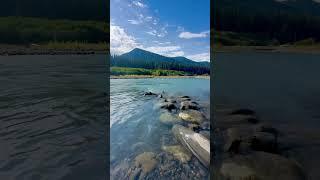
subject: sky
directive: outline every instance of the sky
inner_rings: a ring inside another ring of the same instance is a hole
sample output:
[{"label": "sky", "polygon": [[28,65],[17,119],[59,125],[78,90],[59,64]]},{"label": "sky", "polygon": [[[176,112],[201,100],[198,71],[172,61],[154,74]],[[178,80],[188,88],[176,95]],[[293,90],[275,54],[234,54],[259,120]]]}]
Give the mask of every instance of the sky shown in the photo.
[{"label": "sky", "polygon": [[110,43],[111,54],[121,55],[122,54],[130,51],[135,48],[139,48],[169,57],[183,56],[196,61],[210,61],[210,0],[203,0],[199,1],[193,0],[110,0],[111,21],[110,28]]}]

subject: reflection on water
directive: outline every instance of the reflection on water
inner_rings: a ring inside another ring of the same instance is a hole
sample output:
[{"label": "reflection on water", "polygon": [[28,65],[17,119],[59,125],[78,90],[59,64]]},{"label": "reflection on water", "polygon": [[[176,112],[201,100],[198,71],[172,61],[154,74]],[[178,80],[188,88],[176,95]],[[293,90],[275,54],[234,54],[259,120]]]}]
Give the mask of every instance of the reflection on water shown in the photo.
[{"label": "reflection on water", "polygon": [[0,153],[0,179],[104,179],[106,175],[105,162],[107,150],[105,145],[106,109],[106,95],[105,91],[106,79],[105,55],[99,56],[28,56],[0,57],[0,142],[1,146]]},{"label": "reflection on water", "polygon": [[[111,113],[110,142],[111,176],[113,172],[119,170],[126,160],[130,162],[138,155],[144,152],[153,152],[160,156],[162,152],[161,147],[165,145],[172,145],[177,143],[171,131],[171,126],[163,124],[159,121],[160,111],[156,107],[159,98],[153,97],[143,96],[143,93],[149,91],[157,93],[163,92],[168,96],[177,96],[186,95],[190,96],[196,101],[208,104],[210,95],[209,80],[205,79],[162,79],[111,79],[111,93],[110,97],[111,105],[110,109]],[[165,160],[159,163],[158,168],[151,173],[148,177],[152,179],[157,179],[161,173],[159,169],[168,163],[177,163],[173,166],[176,175],[182,175],[177,172],[184,173],[187,177],[191,175],[187,171],[189,167],[190,172],[192,168],[196,168],[200,167],[202,175],[194,176],[195,179],[208,176],[207,170],[201,165],[197,159],[193,157],[192,161],[188,164],[180,164],[176,162]],[[193,169],[194,173],[199,173],[200,169]],[[206,111],[209,111],[209,107],[207,107]]]}]

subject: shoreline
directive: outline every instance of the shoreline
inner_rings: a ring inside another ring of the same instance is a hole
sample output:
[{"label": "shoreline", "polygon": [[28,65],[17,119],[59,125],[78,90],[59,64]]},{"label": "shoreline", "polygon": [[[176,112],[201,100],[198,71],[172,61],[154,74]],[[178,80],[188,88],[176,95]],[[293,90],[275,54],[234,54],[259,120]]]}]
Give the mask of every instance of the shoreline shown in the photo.
[{"label": "shoreline", "polygon": [[199,75],[193,76],[160,76],[144,75],[126,75],[116,76],[112,75],[111,74],[110,79],[143,79],[160,78],[193,78],[206,79],[210,79],[210,76],[203,76]]},{"label": "shoreline", "polygon": [[73,47],[69,47],[65,48],[61,47],[54,48],[42,47],[47,45],[38,45],[34,44],[28,45],[14,45],[0,44],[0,56],[11,56],[32,55],[83,55],[104,54],[108,54],[108,52],[106,48],[93,48],[92,46],[96,44],[92,44],[84,45],[84,47],[79,48]]},{"label": "shoreline", "polygon": [[[0,44],[0,56],[8,56],[31,55],[83,55],[104,54],[108,54],[108,49],[98,48],[98,49],[90,47],[90,45],[86,48],[87,47],[79,48],[47,48],[40,45],[33,45],[29,46],[23,45],[12,45]],[[297,53],[316,54],[320,54],[320,46],[300,46],[302,47],[295,46],[223,46],[217,47],[213,46],[212,51],[215,53],[241,53],[246,52],[269,53]]]},{"label": "shoreline", "polygon": [[249,52],[268,53],[297,53],[316,54],[320,54],[320,46],[273,46],[222,46],[220,47],[213,47],[212,50],[213,52],[218,53],[238,53]]}]

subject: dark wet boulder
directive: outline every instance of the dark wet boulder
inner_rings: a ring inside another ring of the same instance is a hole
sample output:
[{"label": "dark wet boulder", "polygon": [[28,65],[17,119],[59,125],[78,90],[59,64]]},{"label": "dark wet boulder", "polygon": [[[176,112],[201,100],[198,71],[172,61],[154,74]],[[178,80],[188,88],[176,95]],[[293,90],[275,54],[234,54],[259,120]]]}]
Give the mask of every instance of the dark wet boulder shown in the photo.
[{"label": "dark wet boulder", "polygon": [[195,110],[199,110],[200,108],[198,104],[199,103],[188,101],[183,101],[182,103],[181,101],[180,108],[182,110],[187,110],[191,109]]},{"label": "dark wet boulder", "polygon": [[171,98],[167,98],[166,100],[165,98],[165,102],[174,103],[178,102],[176,100]]},{"label": "dark wet boulder", "polygon": [[161,109],[166,109],[170,111],[174,109],[177,109],[176,105],[173,103],[167,102],[163,102],[165,103],[161,103],[160,106]]},{"label": "dark wet boulder", "polygon": [[202,135],[191,130],[183,126],[179,125],[174,125],[172,129],[172,131],[177,140],[187,149],[194,155],[198,158],[201,163],[207,167],[209,167],[210,163],[210,141]]},{"label": "dark wet boulder", "polygon": [[254,111],[250,109],[238,109],[233,111],[229,114],[232,115],[255,115],[255,111]]},{"label": "dark wet boulder", "polygon": [[281,156],[269,153],[261,152],[255,152],[245,155],[236,155],[231,157],[224,160],[223,161],[215,178],[220,179],[230,180],[228,179],[237,180],[247,179],[260,180],[303,180],[307,179],[305,173],[302,169],[300,165],[293,161],[285,158]]},{"label": "dark wet boulder", "polygon": [[145,91],[144,96],[156,96],[158,94],[151,92],[146,92]]}]

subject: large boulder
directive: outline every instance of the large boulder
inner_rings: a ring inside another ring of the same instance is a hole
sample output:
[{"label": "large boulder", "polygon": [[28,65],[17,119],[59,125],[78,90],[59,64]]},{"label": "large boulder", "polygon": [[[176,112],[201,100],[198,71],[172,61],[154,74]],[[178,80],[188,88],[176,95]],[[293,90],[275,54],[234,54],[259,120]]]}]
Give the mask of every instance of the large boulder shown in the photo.
[{"label": "large boulder", "polygon": [[185,121],[193,123],[201,124],[205,119],[205,118],[201,112],[194,110],[189,110],[187,111],[182,111],[179,113],[179,117]]},{"label": "large boulder", "polygon": [[207,167],[209,167],[210,163],[210,141],[202,135],[191,130],[183,126],[179,125],[174,125],[172,129],[172,131],[175,136],[180,143],[194,155],[198,158],[201,163]]},{"label": "large boulder", "polygon": [[303,180],[307,179],[305,173],[299,165],[293,161],[285,158],[281,156],[269,153],[261,152],[256,152],[246,155],[237,155],[224,160],[222,163],[216,178],[218,179],[231,180],[240,180],[244,179],[261,180]]}]

